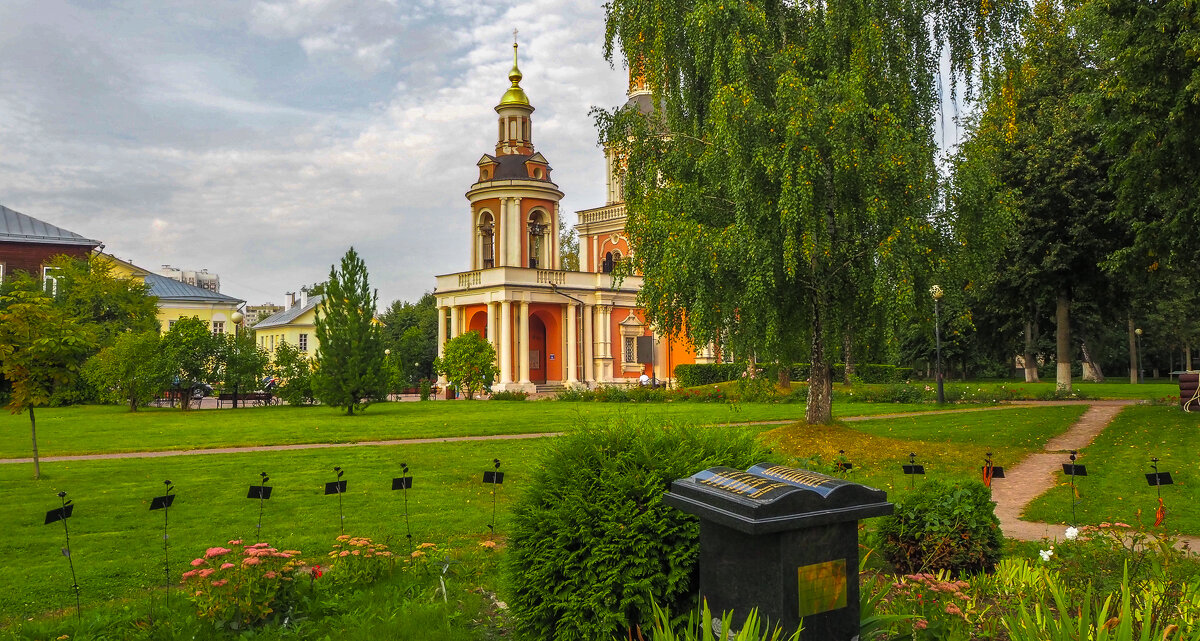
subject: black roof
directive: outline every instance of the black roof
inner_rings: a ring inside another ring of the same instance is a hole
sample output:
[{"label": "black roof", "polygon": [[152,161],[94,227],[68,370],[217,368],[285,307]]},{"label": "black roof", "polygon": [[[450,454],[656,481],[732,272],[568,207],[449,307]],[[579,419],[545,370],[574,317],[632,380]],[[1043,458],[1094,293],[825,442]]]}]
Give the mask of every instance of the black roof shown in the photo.
[{"label": "black roof", "polygon": [[[525,163],[534,157],[534,155],[520,155],[516,154],[495,156],[484,154],[496,164],[496,168],[491,180],[540,180],[530,176]],[[546,178],[539,181],[553,184],[549,179],[549,172],[547,171]]]}]

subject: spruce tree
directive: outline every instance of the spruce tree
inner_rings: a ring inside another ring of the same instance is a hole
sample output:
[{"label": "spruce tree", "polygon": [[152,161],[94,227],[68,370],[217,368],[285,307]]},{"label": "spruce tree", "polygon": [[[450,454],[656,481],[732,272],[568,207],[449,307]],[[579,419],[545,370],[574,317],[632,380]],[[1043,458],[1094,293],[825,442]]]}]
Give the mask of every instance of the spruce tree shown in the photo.
[{"label": "spruce tree", "polygon": [[316,355],[317,367],[313,375],[313,386],[316,397],[324,404],[345,409],[348,415],[363,409],[373,400],[385,397],[387,380],[384,365],[384,352],[379,327],[373,322],[377,293],[369,288],[367,268],[352,246],[342,259],[340,270],[333,265],[316,313],[316,334],[319,344]]}]

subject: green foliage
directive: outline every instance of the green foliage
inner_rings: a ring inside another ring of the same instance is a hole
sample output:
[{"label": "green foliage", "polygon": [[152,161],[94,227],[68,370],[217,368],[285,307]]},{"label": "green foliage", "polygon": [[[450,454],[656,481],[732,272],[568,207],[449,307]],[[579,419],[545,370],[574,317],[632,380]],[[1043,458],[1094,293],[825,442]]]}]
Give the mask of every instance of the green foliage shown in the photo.
[{"label": "green foliage", "polygon": [[499,370],[495,363],[496,353],[492,345],[477,332],[468,331],[446,342],[443,348],[443,355],[435,361],[435,370],[445,376],[450,385],[463,393],[468,400],[473,399],[476,394],[483,390],[489,390],[493,381]]},{"label": "green foliage", "polygon": [[878,533],[882,555],[899,573],[927,573],[945,570],[958,574],[991,571],[1000,557],[1003,539],[989,489],[979,482],[954,483],[932,480],[924,483],[918,492],[907,493],[897,500],[894,514],[881,520]]},{"label": "green foliage", "polygon": [[515,507],[506,566],[512,593],[510,601],[520,635],[550,641],[594,640],[625,633],[630,626],[647,626],[654,620],[653,601],[663,604],[670,612],[690,612],[694,606],[699,521],[663,504],[661,498],[673,480],[719,464],[743,469],[768,457],[749,431],[672,427],[617,422],[602,426],[583,426],[578,432],[548,442],[545,455]]},{"label": "green foliage", "polygon": [[429,378],[422,378],[419,382],[418,390],[420,401],[426,401],[430,400],[432,393],[432,386]]},{"label": "green foliage", "polygon": [[237,630],[272,620],[280,620],[289,615],[297,600],[297,582],[308,577],[310,568],[299,559],[300,552],[292,550],[280,551],[264,543],[243,546],[241,539],[228,542],[230,547],[219,546],[208,548],[204,554],[190,562],[193,569],[183,573],[182,578],[185,588],[200,618],[210,621],[215,628]]},{"label": "green foliage", "polygon": [[495,392],[490,395],[490,400],[497,401],[527,401],[528,395],[525,391],[507,391]]},{"label": "green foliage", "polygon": [[675,367],[674,374],[678,385],[685,388],[713,384],[736,379],[745,371],[745,363],[714,363],[710,364],[680,364]]},{"label": "green foliage", "polygon": [[195,317],[178,319],[162,337],[160,344],[160,352],[165,362],[165,367],[171,378],[171,388],[187,392],[182,395],[182,409],[188,410],[191,399],[190,390],[202,383],[209,383],[215,380],[216,358],[220,342],[209,330],[208,323]]},{"label": "green foliage", "polygon": [[259,389],[270,364],[270,354],[256,343],[253,333],[248,331],[239,331],[214,336],[215,348],[215,373],[227,392],[237,389],[240,393]]},{"label": "green foliage", "polygon": [[160,352],[161,338],[156,330],[141,332],[131,332],[118,335],[112,344],[91,357],[85,364],[83,372],[93,388],[99,391],[104,401],[127,404],[129,411],[136,411],[139,406],[147,404],[156,394],[170,386],[172,377]]},{"label": "green foliage", "polygon": [[58,284],[55,302],[73,316],[97,326],[97,338],[101,346],[108,346],[119,335],[127,331],[141,332],[159,329],[157,317],[157,299],[149,294],[148,286],[139,282],[114,276],[111,264],[97,255],[85,260],[60,255],[48,263],[54,269]]},{"label": "green foliage", "polygon": [[390,349],[396,371],[392,387],[414,387],[420,379],[434,377],[433,362],[437,355],[437,330],[438,324],[436,298],[427,292],[415,303],[395,301],[380,318],[384,326],[381,331],[385,347]]},{"label": "green foliage", "polygon": [[[328,553],[329,561],[328,569],[329,581],[341,587],[372,583],[395,570],[395,558],[388,545],[376,542],[367,537],[353,537],[349,535],[340,535],[332,546],[332,550]],[[430,546],[424,550],[436,549],[435,544],[421,544]]]},{"label": "green foliage", "polygon": [[345,409],[348,415],[363,409],[373,400],[383,398],[387,395],[387,381],[384,366],[384,349],[379,328],[374,321],[377,294],[370,289],[366,267],[354,249],[350,248],[342,259],[340,269],[332,265],[323,297],[317,307],[316,330],[319,346],[316,358],[317,366],[313,376],[313,386],[316,397],[324,404]]},{"label": "green foliage", "polygon": [[913,305],[927,275],[939,267],[934,252],[943,242],[931,223],[938,189],[933,128],[940,105],[938,68],[945,51],[955,78],[971,76],[978,61],[985,64],[1024,10],[1023,2],[949,5],[941,2],[865,3],[850,0],[821,3],[729,3],[722,0],[616,0],[607,4],[606,55],[613,59],[615,49],[648,80],[660,108],[648,117],[631,109],[597,114],[602,141],[623,161],[633,269],[646,277],[639,298],[651,322],[668,335],[686,335],[694,345],[716,344],[784,363],[797,362],[806,346],[816,374],[808,392],[807,422],[827,425],[831,419],[828,341],[877,316],[888,333]]},{"label": "green foliage", "polygon": [[580,271],[580,247],[578,237],[574,228],[568,228],[564,220],[560,218],[558,222],[558,232],[560,261],[561,269],[565,271]]},{"label": "green foliage", "polygon": [[288,404],[293,406],[310,405],[315,402],[312,379],[313,373],[313,365],[307,354],[285,341],[276,347],[274,363],[271,370],[280,381],[275,393]]},{"label": "green foliage", "polygon": [[[718,632],[714,632],[714,618],[706,601],[700,608],[690,613],[686,623],[681,630],[676,630],[677,626],[669,614],[654,604],[653,610],[654,618],[648,641],[779,641],[784,638],[782,630],[778,627],[772,628],[759,617],[757,610],[753,610],[743,619],[730,612],[722,613],[719,630],[732,630],[728,634],[723,636]],[[799,641],[801,629],[786,638],[789,641]]]},{"label": "green foliage", "polygon": [[38,458],[35,407],[46,405],[56,387],[68,385],[78,376],[85,358],[97,346],[91,327],[83,325],[56,305],[39,289],[15,289],[0,297],[0,374],[12,384],[6,408],[15,414],[29,410],[33,448],[35,478],[41,477]]}]

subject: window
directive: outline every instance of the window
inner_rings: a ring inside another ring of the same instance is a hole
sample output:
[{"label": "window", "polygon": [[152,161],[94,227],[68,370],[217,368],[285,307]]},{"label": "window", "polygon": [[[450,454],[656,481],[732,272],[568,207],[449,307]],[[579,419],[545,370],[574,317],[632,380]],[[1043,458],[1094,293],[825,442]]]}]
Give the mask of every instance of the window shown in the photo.
[{"label": "window", "polygon": [[305,332],[298,335],[298,343],[299,351],[304,352],[308,352],[308,336]]},{"label": "window", "polygon": [[224,321],[213,321],[212,326],[212,332],[214,336],[223,335],[225,332],[224,325],[225,325]]},{"label": "window", "polygon": [[177,321],[175,320],[169,320],[168,323],[168,330],[170,330],[174,325]]},{"label": "window", "polygon": [[543,257],[544,237],[549,231],[549,227],[545,219],[545,214],[540,211],[535,211],[531,214],[528,224],[528,230],[529,236],[528,247],[529,267],[535,269],[547,262],[541,260]]},{"label": "window", "polygon": [[628,336],[624,338],[624,357],[623,359],[625,363],[637,363],[636,337]]},{"label": "window", "polygon": [[481,269],[489,269],[494,267],[494,239],[495,227],[491,212],[484,211],[480,216],[480,223],[478,226],[479,233]]},{"label": "window", "polygon": [[52,297],[57,295],[58,283],[59,277],[55,275],[60,269],[53,267],[43,267],[43,287],[45,292]]}]

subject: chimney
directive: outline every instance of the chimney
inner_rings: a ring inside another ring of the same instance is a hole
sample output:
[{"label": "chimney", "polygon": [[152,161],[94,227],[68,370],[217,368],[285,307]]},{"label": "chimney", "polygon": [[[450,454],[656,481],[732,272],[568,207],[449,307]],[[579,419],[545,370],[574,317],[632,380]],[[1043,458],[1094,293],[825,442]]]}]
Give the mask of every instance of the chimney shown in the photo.
[{"label": "chimney", "polygon": [[300,291],[300,304],[301,308],[308,306],[309,291],[307,287],[303,287]]},{"label": "chimney", "polygon": [[285,306],[285,311],[292,309],[295,305],[295,292],[286,292],[285,295],[286,299]]}]

